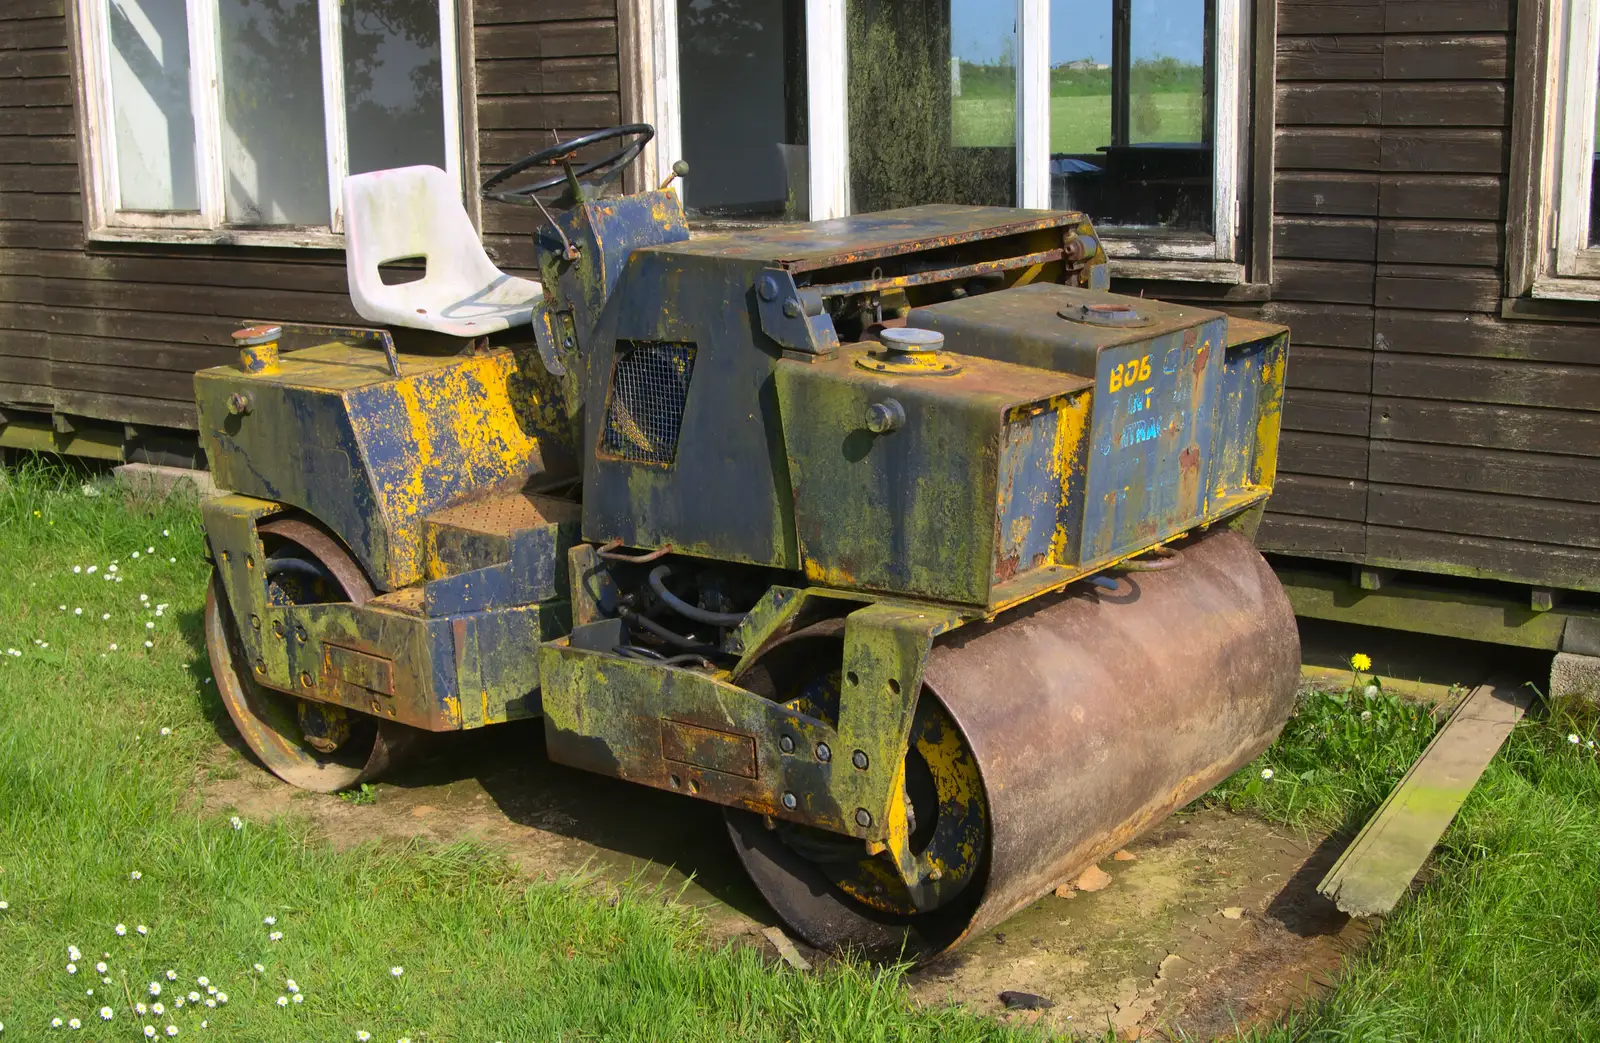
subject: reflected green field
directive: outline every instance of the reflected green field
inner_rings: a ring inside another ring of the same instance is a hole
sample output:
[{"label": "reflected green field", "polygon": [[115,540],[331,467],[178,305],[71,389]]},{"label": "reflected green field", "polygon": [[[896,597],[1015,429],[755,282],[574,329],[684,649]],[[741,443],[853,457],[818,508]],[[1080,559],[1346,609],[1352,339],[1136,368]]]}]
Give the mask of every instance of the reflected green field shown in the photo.
[{"label": "reflected green field", "polygon": [[[1134,97],[1131,119],[1134,141],[1200,141],[1204,109],[1203,93],[1197,89],[1139,94]],[[1111,94],[1054,95],[1051,99],[1051,153],[1056,154],[1089,154],[1110,142]],[[965,95],[952,100],[952,141],[958,147],[1007,147],[1015,144],[1015,106],[1012,96]]]}]

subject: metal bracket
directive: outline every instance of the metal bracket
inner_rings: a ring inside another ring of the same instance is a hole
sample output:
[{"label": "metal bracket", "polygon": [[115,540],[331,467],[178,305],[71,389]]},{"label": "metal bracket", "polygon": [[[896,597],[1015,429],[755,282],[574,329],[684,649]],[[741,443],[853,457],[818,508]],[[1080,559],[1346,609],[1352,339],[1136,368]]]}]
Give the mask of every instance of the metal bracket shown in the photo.
[{"label": "metal bracket", "polygon": [[376,345],[384,351],[391,376],[397,379],[401,377],[400,366],[392,334],[386,329],[313,324],[279,324],[283,333],[306,334],[316,336],[327,336],[340,341]]},{"label": "metal bracket", "polygon": [[756,279],[755,294],[763,332],[782,347],[814,354],[826,353],[838,349],[840,343],[830,316],[826,313],[821,294],[811,289],[799,289],[790,273],[780,268],[766,268]]},{"label": "metal bracket", "polygon": [[545,368],[550,375],[558,377],[564,376],[567,371],[557,348],[553,317],[546,303],[542,302],[535,306],[532,316],[532,325],[539,354]]}]

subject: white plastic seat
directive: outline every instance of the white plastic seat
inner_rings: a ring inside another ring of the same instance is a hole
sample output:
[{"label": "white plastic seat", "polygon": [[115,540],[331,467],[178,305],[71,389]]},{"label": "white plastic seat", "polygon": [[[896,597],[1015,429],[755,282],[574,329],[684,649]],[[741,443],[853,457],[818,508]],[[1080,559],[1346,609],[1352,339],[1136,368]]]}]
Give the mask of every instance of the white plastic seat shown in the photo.
[{"label": "white plastic seat", "polygon": [[[474,337],[530,322],[533,308],[543,295],[538,283],[502,273],[489,259],[463,205],[457,181],[438,167],[421,165],[347,176],[343,185],[345,238],[349,292],[357,314],[374,323],[429,330],[457,336]],[[425,275],[419,280],[386,286],[378,266],[414,257],[425,257]]]}]

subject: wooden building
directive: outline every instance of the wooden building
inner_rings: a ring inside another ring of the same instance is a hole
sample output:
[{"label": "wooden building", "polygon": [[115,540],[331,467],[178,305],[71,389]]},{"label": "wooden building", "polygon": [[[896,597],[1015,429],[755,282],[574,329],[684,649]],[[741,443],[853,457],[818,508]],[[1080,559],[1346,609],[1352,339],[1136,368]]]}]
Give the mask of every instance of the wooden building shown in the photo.
[{"label": "wooden building", "polygon": [[[902,0],[51,0],[7,0],[0,12],[0,444],[155,459],[182,458],[194,423],[191,372],[229,359],[228,333],[245,320],[356,323],[345,293],[336,190],[343,172],[435,157],[470,186],[493,168],[562,136],[638,119],[660,131],[633,177],[651,183],[680,155],[692,163],[685,198],[699,226],[823,217],[926,200],[1084,208],[1103,225],[1118,290],[1197,302],[1289,324],[1293,337],[1280,481],[1260,542],[1280,556],[1301,612],[1600,654],[1592,596],[1600,591],[1600,248],[1600,220],[1591,222],[1600,0],[1107,0]],[[534,212],[483,204],[467,193],[487,246],[508,271],[529,266]]]}]

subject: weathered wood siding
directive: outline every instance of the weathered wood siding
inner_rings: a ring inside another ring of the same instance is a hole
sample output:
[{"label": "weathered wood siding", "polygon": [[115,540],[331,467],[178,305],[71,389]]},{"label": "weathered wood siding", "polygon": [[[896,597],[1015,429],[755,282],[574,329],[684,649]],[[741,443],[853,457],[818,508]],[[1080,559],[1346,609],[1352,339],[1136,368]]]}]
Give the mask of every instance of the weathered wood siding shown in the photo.
[{"label": "weathered wood siding", "polygon": [[1280,0],[1279,13],[1273,299],[1260,312],[1293,328],[1281,482],[1261,537],[1265,547],[1287,553],[1577,588],[1600,589],[1600,326],[1500,319],[1515,15],[1513,0]]},{"label": "weathered wood siding", "polygon": [[[65,0],[6,0],[0,7],[0,403],[136,424],[186,428],[195,426],[192,375],[196,369],[232,360],[228,334],[244,321],[359,322],[348,304],[342,254],[324,250],[85,243],[73,56],[76,38]],[[472,13],[480,163],[486,170],[552,140],[552,131],[582,131],[618,122],[615,0],[478,0]],[[489,248],[508,267],[531,263],[529,213],[486,203],[482,217]]]}]

